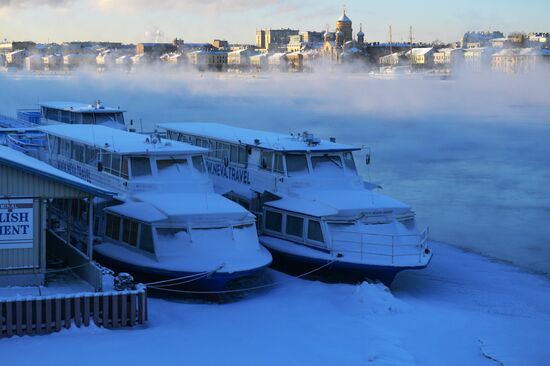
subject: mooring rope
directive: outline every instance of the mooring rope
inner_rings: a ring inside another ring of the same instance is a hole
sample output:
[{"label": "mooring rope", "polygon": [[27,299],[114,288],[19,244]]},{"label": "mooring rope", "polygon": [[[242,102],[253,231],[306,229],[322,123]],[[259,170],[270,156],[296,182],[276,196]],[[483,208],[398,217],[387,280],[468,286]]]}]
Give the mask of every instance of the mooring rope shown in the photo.
[{"label": "mooring rope", "polygon": [[154,286],[147,286],[150,288],[157,290],[171,292],[175,293],[196,294],[223,294],[236,293],[257,290],[277,286],[292,281],[292,280],[301,278],[316,272],[332,264],[338,260],[333,260],[319,267],[302,274],[295,276],[291,276],[291,278],[286,280],[275,282],[269,284],[257,286],[241,289],[228,290],[214,291],[192,291],[184,290],[170,289]]}]

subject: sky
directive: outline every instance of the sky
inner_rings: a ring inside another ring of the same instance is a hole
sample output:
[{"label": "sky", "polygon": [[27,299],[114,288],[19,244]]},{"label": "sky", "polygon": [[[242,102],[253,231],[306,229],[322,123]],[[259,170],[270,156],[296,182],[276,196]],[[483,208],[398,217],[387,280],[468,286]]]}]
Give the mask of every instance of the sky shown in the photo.
[{"label": "sky", "polygon": [[[302,30],[325,30],[327,25],[334,29],[336,20],[342,12],[344,1],[317,0],[84,0],[0,0],[0,39],[37,41],[106,40],[134,43],[145,41],[163,40],[169,41],[176,37],[181,38],[188,42],[203,42],[224,38],[232,43],[254,43],[256,29],[289,27]],[[354,33],[362,22],[367,41],[388,41],[388,28],[392,24],[394,41],[408,40],[409,25],[413,27],[414,41],[457,41],[466,30],[500,30],[506,33],[517,31],[550,31],[547,15],[550,11],[550,2],[539,0],[524,0],[520,4],[507,0],[465,0],[451,3],[439,0],[418,0],[414,2],[401,0],[378,2],[362,0],[346,0],[347,15],[353,20]]]}]

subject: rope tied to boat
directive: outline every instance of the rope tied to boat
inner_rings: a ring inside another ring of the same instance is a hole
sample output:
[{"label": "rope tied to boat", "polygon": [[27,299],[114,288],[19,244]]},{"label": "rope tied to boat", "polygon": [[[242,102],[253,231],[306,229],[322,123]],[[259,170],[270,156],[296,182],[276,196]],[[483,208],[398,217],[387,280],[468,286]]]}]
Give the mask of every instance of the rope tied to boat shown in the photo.
[{"label": "rope tied to boat", "polygon": [[171,292],[175,293],[194,294],[212,294],[216,295],[244,292],[262,289],[272,287],[278,286],[292,281],[293,280],[301,278],[319,271],[331,265],[337,261],[337,259],[333,259],[319,267],[315,268],[314,269],[296,276],[291,276],[291,278],[281,281],[274,282],[269,284],[240,289],[227,290],[215,291],[195,291],[185,290],[171,289],[155,286],[147,286],[156,290]]},{"label": "rope tied to boat", "polygon": [[[193,282],[206,277],[218,271],[223,268],[226,264],[222,264],[215,269],[210,271],[207,271],[190,275],[158,281],[146,283],[143,285],[154,288],[155,285],[159,287],[163,287],[174,286],[187,283]],[[181,282],[173,282],[176,281],[180,281],[182,280],[188,280]]]}]

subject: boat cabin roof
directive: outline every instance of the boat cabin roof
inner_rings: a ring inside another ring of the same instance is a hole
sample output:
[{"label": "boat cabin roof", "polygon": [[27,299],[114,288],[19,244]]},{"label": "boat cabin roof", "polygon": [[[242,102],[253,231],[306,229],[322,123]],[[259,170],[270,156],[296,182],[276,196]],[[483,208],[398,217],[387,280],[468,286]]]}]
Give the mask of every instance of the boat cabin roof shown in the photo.
[{"label": "boat cabin roof", "polygon": [[[136,133],[128,132],[99,125],[52,125],[41,127],[40,130],[47,134],[68,140],[99,148],[116,153],[125,154],[151,154],[155,155],[192,154],[203,154],[207,152],[207,149],[191,145],[186,143],[164,139],[156,140],[159,138]],[[156,143],[153,141],[161,141]]]},{"label": "boat cabin roof", "polygon": [[42,107],[67,111],[78,113],[114,113],[118,112],[121,113],[126,111],[119,108],[109,107],[104,106],[100,103],[92,104],[88,104],[76,102],[57,102],[43,102],[38,104]]},{"label": "boat cabin roof", "polygon": [[325,140],[318,140],[316,139],[308,141],[303,135],[296,135],[284,134],[241,128],[223,124],[215,123],[166,123],[157,125],[159,128],[200,137],[211,138],[229,143],[242,144],[262,149],[269,150],[289,152],[311,152],[342,151],[352,151],[361,149],[350,145],[336,143]]}]

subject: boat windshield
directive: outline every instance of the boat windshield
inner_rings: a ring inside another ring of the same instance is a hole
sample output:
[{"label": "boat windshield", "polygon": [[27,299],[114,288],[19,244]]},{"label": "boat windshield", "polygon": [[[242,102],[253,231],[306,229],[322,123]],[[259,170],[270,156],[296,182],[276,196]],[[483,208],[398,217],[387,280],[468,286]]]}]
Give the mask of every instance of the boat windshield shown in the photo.
[{"label": "boat windshield", "polygon": [[173,175],[171,176],[179,175],[184,172],[188,172],[188,163],[187,159],[175,158],[169,159],[162,159],[156,161],[157,169],[159,175]]},{"label": "boat windshield", "polygon": [[334,173],[335,169],[338,170],[343,170],[344,168],[341,157],[338,155],[329,154],[325,154],[321,156],[312,156],[311,159],[312,167],[315,172],[320,172],[325,171],[329,172]]},{"label": "boat windshield", "polygon": [[302,154],[287,154],[285,158],[286,158],[286,165],[287,171],[289,176],[300,174],[305,174],[309,173],[309,170],[306,155]]}]

